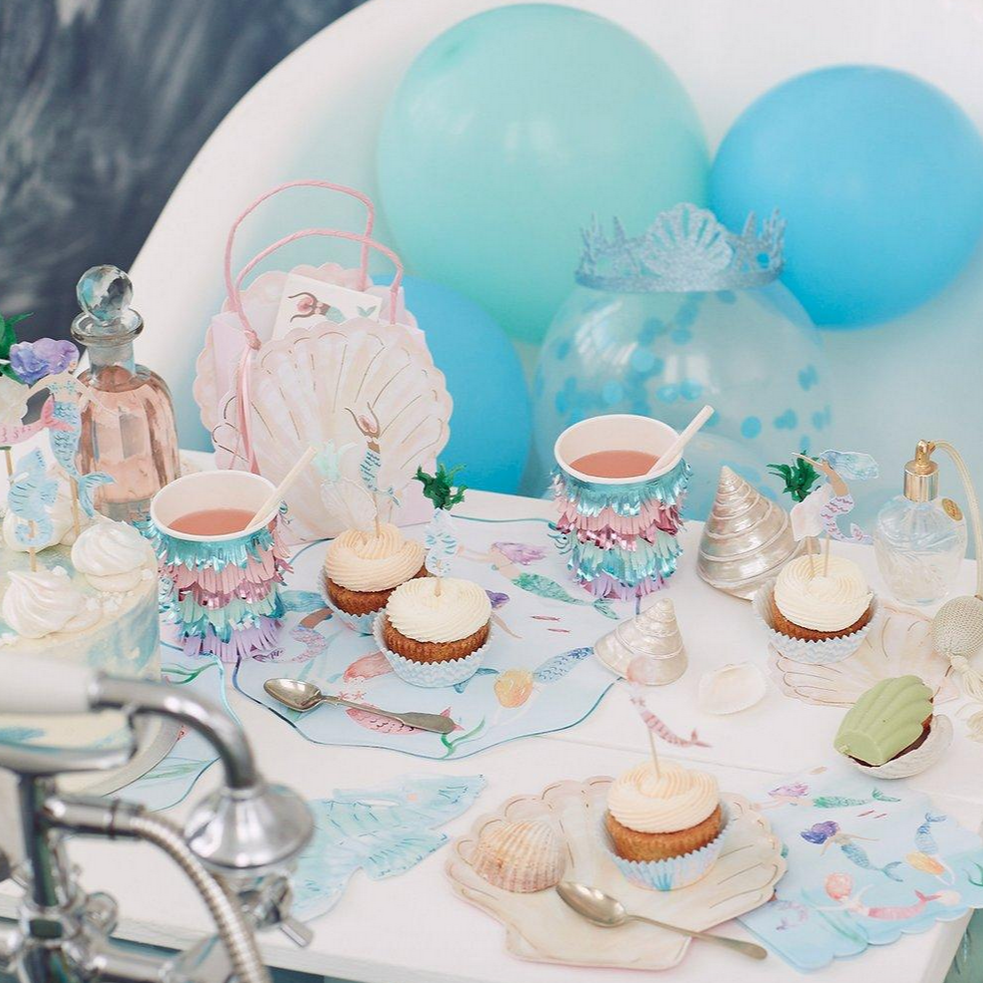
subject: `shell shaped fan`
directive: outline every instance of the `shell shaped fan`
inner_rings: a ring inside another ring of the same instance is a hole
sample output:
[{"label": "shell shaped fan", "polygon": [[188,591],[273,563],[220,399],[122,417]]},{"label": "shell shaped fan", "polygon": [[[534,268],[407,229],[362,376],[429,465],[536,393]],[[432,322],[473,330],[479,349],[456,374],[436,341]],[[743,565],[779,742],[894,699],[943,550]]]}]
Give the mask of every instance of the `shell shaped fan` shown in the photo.
[{"label": "shell shaped fan", "polygon": [[[285,338],[265,344],[253,364],[250,392],[253,445],[261,474],[277,484],[310,444],[321,448],[329,439],[338,448],[353,444],[341,458],[340,498],[350,497],[351,509],[330,508],[321,494],[321,476],[313,467],[305,471],[287,496],[289,528],[295,537],[307,541],[336,535],[352,524],[351,512],[359,513],[359,501],[369,498],[360,478],[360,468],[368,442],[354,417],[371,415],[378,421],[380,466],[377,486],[401,497],[419,466],[430,467],[448,440],[452,402],[442,373],[435,367],[427,348],[414,340],[404,327],[356,317],[339,325],[326,322],[292,331]],[[215,444],[232,451],[238,438],[235,396],[226,403],[223,422],[214,432]],[[379,496],[382,518],[392,508]]]}]

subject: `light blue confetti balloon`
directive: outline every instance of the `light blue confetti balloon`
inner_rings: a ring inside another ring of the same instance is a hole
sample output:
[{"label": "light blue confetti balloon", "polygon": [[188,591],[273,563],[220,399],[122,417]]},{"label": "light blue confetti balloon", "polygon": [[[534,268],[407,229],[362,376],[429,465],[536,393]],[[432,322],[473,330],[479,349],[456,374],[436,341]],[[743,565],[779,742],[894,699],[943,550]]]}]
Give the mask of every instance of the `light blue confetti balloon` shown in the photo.
[{"label": "light blue confetti balloon", "polygon": [[686,456],[696,471],[689,491],[687,516],[704,518],[712,501],[721,464],[727,464],[757,487],[769,488],[765,464],[785,460],[797,450],[820,450],[828,446],[831,421],[830,374],[820,334],[788,289],[778,282],[741,292],[624,294],[601,292],[577,286],[555,317],[543,345],[534,377],[534,437],[537,473],[532,484],[545,487],[556,437],[570,424],[597,414],[630,413],[655,417],[681,430],[706,402],[716,411]]}]

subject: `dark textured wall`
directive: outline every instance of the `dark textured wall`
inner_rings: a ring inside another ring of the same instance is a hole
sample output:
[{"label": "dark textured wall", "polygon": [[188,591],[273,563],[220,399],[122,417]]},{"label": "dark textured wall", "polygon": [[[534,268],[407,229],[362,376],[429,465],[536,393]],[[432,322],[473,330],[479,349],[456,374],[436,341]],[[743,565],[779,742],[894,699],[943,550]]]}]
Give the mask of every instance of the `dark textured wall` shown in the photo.
[{"label": "dark textured wall", "polygon": [[0,0],[0,313],[35,311],[35,316],[21,326],[22,337],[65,336],[76,309],[73,284],[88,266],[108,262],[126,268],[136,255],[171,192],[202,143],[246,91],[299,44],[360,2],[356,0]]}]

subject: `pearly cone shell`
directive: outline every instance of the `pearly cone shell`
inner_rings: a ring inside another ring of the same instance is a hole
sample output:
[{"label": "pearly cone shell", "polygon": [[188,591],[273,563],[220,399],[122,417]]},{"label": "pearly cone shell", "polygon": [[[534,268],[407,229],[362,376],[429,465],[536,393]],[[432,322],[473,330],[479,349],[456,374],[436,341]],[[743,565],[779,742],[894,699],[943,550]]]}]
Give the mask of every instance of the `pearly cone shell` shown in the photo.
[{"label": "pearly cone shell", "polygon": [[672,601],[663,597],[642,613],[619,624],[615,629],[603,636],[594,646],[597,657],[609,668],[620,675],[626,676],[629,664],[637,657],[642,656],[654,663],[660,663],[659,679],[652,683],[667,683],[678,677],[685,671],[687,660],[682,638],[678,626]]},{"label": "pearly cone shell", "polygon": [[562,878],[566,862],[564,846],[550,823],[540,820],[511,822],[507,821],[489,823],[482,830],[470,861],[472,867],[478,875],[492,885],[513,893],[532,893],[554,887]]},{"label": "pearly cone shell", "polygon": [[750,600],[760,585],[777,574],[778,569],[803,550],[805,544],[796,541],[792,534],[790,518],[784,509],[769,500],[728,467],[721,469],[715,500],[704,526],[697,562],[697,570],[701,579],[719,590]]}]

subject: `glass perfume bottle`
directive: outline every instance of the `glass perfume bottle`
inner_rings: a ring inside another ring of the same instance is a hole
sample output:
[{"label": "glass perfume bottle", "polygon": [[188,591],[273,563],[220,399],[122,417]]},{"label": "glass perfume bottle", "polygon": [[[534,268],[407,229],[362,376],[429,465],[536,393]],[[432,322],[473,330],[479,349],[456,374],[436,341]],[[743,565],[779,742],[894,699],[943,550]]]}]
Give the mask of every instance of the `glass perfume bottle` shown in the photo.
[{"label": "glass perfume bottle", "polygon": [[114,266],[99,266],[89,269],[78,282],[77,295],[82,311],[72,322],[72,338],[87,349],[90,365],[79,378],[88,388],[83,399],[79,462],[81,472],[100,471],[109,474],[114,482],[101,486],[96,493],[96,508],[108,517],[130,522],[146,519],[153,494],[179,475],[178,445],[173,407],[167,384],[154,372],[134,361],[133,341],[143,330],[143,318],[131,308],[132,286],[127,275]]},{"label": "glass perfume bottle", "polygon": [[939,465],[930,458],[935,445],[923,440],[918,443],[915,457],[905,465],[903,493],[891,499],[879,512],[874,535],[875,550],[879,569],[891,592],[901,602],[919,605],[932,604],[944,598],[955,583],[966,551],[967,533],[965,520],[960,509],[952,500],[939,497]]}]

